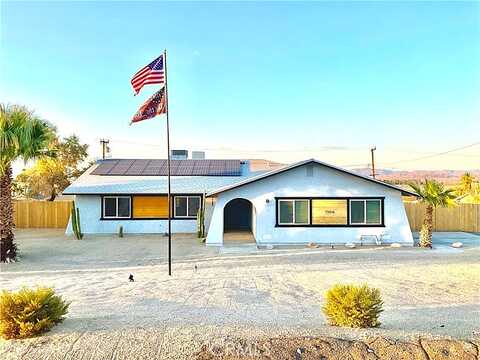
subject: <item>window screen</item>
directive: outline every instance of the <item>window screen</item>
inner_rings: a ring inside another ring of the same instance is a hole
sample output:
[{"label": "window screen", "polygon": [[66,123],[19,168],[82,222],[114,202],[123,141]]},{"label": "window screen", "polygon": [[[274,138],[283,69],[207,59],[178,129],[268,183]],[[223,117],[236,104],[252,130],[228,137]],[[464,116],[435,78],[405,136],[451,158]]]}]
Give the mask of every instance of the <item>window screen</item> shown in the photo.
[{"label": "window screen", "polygon": [[118,217],[130,217],[130,198],[126,197],[122,197],[118,198]]},{"label": "window screen", "polygon": [[192,217],[196,217],[198,212],[200,208],[200,197],[196,196],[194,197],[188,197],[188,216]]},{"label": "window screen", "polygon": [[291,200],[279,200],[279,224],[308,224],[309,220],[309,201],[301,199],[293,199]]},{"label": "window screen", "polygon": [[280,211],[279,221],[280,223],[289,224],[293,223],[293,201],[291,200],[281,200],[279,203],[279,213]]},{"label": "window screen", "polygon": [[187,216],[187,203],[188,205],[187,197],[175,197],[175,216],[178,217],[183,217]]},{"label": "window screen", "polygon": [[116,198],[104,198],[104,216],[107,217],[116,217]]},{"label": "window screen", "polygon": [[365,223],[365,201],[363,200],[351,200],[350,203],[350,215],[351,223],[354,224],[361,224]]},{"label": "window screen", "polygon": [[366,203],[366,211],[367,223],[370,224],[380,224],[381,222],[381,204],[380,200],[367,200]]},{"label": "window screen", "polygon": [[295,200],[294,204],[295,210],[295,218],[294,220],[295,224],[306,224],[308,223],[309,213],[309,204],[308,200]]}]

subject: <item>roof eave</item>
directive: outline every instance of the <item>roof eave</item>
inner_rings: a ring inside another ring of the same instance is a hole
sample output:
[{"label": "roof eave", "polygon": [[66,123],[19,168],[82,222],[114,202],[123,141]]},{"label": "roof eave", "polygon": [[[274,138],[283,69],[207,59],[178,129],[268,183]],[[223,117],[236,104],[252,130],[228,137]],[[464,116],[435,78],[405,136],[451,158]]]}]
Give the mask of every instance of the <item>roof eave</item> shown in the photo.
[{"label": "roof eave", "polygon": [[238,183],[229,185],[210,192],[206,194],[206,197],[212,197],[219,194],[248,184],[254,182],[282,173],[313,162],[314,163],[327,167],[331,169],[339,171],[349,175],[353,176],[378,184],[378,185],[387,187],[401,192],[402,195],[409,196],[420,197],[416,193],[405,190],[401,188],[384,182],[379,180],[374,179],[361,175],[355,173],[314,159],[310,159],[302,161],[283,167],[279,169],[276,169],[266,173],[248,179]]}]

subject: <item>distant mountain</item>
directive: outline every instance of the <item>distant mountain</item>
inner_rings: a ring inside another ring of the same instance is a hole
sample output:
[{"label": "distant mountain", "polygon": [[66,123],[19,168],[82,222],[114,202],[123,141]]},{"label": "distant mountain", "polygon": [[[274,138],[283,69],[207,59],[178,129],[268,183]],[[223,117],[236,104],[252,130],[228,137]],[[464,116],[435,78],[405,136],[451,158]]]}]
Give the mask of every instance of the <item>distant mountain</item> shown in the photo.
[{"label": "distant mountain", "polygon": [[[434,179],[445,184],[453,184],[457,183],[465,172],[469,172],[471,174],[478,180],[480,180],[480,169],[472,170],[413,170],[409,171],[385,169],[376,169],[376,177],[377,179],[395,183],[404,183],[410,181],[418,181],[426,179]],[[358,168],[356,169],[352,169],[353,172],[366,176],[371,176],[371,168]]]}]

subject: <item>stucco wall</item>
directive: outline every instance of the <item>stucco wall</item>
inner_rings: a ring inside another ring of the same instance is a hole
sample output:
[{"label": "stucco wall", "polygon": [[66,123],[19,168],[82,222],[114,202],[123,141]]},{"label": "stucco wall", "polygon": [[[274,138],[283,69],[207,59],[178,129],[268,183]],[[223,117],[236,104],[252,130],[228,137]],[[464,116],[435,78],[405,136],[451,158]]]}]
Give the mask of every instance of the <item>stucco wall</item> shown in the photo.
[{"label": "stucco wall", "polygon": [[[101,220],[101,197],[90,195],[76,195],[75,202],[80,211],[81,228],[83,233],[88,234],[101,234],[118,233],[119,225],[123,226],[124,233],[167,233],[168,225],[168,220]],[[172,220],[172,233],[195,233],[197,230],[196,219],[188,220]],[[70,222],[66,231],[70,235],[72,232]],[[207,201],[207,209],[206,213],[211,214],[209,207],[210,201]]]},{"label": "stucco wall", "polygon": [[[223,208],[231,200],[237,198],[244,198],[250,200],[255,208],[256,215],[255,236],[258,244],[283,244],[308,243],[343,244],[347,242],[358,242],[361,235],[379,235],[387,231],[390,236],[387,242],[398,242],[406,244],[413,244],[413,240],[400,192],[320,165],[316,164],[303,166],[253,183],[221,193],[217,197],[208,232],[207,245],[221,245],[223,241]],[[275,227],[276,213],[275,197],[293,197],[291,196],[348,197],[373,196],[384,197],[384,227]],[[313,174],[307,175],[307,166],[313,166]]]}]

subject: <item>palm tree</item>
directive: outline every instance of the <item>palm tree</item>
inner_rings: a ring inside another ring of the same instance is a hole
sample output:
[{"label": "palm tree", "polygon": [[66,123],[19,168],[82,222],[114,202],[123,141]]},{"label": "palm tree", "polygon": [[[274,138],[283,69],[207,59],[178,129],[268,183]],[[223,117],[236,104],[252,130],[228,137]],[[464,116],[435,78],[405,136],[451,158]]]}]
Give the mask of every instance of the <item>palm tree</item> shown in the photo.
[{"label": "palm tree", "polygon": [[470,173],[469,172],[465,172],[462,176],[460,180],[460,188],[461,194],[467,194],[471,192],[472,188],[472,186],[475,180],[474,176]]},{"label": "palm tree", "polygon": [[453,189],[445,189],[442,184],[434,180],[428,180],[426,179],[424,184],[419,184],[411,183],[410,186],[420,197],[420,202],[426,203],[426,213],[420,233],[420,246],[432,248],[433,211],[437,206],[446,207],[454,205],[454,201],[455,197]]},{"label": "palm tree", "polygon": [[36,116],[26,108],[22,106],[0,104],[0,261],[5,262],[15,260],[17,247],[14,242],[14,235],[13,206],[11,189],[12,187],[12,164],[15,160],[22,159],[26,161],[39,157],[47,153],[47,149],[52,139],[53,133],[52,129],[49,124]]},{"label": "palm tree", "polygon": [[471,203],[476,204],[480,204],[480,184],[479,182],[475,182],[477,183],[472,184],[472,187],[469,193],[469,194],[471,197]]}]

